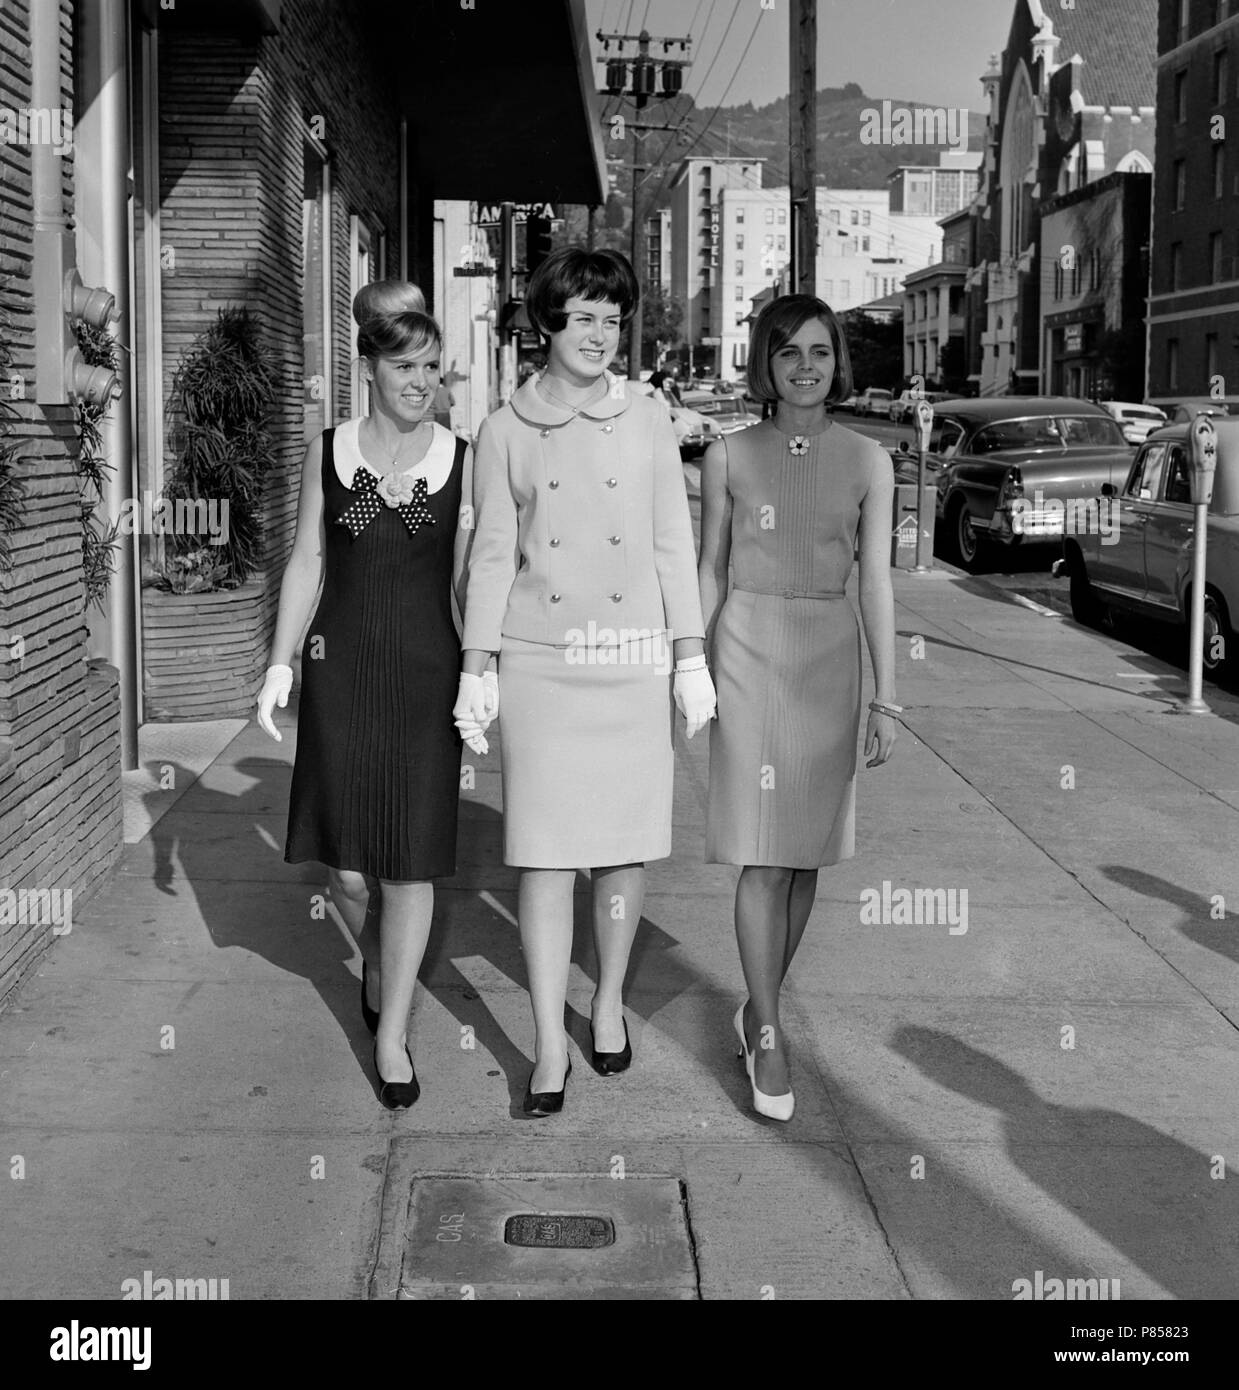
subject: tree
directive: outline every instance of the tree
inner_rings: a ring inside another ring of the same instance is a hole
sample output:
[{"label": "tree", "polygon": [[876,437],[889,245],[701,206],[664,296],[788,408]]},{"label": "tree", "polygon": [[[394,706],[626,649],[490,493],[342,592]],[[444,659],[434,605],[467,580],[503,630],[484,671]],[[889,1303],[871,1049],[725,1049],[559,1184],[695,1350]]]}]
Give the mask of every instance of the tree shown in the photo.
[{"label": "tree", "polygon": [[851,310],[840,317],[851,360],[855,385],[858,390],[873,387],[896,389],[903,376],[903,331],[900,321],[880,322],[857,310]]},{"label": "tree", "polygon": [[683,304],[665,295],[660,285],[652,285],[643,290],[642,303],[642,341],[645,348],[656,349],[659,344],[665,349],[681,341],[680,329],[683,319]]}]

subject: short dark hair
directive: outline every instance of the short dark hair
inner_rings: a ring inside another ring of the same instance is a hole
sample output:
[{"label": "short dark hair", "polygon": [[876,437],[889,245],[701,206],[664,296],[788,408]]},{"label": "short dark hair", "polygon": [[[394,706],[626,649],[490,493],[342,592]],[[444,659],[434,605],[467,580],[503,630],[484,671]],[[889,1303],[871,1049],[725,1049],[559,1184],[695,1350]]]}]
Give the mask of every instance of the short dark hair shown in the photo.
[{"label": "short dark hair", "polygon": [[628,324],[639,303],[640,289],[630,263],[622,254],[611,250],[587,251],[570,246],[551,253],[532,274],[527,290],[526,309],[531,323],[544,338],[563,330],[567,322],[564,307],[568,300],[578,297],[587,301],[614,303],[620,308],[622,324]]},{"label": "short dark hair", "polygon": [[748,390],[754,398],[766,404],[775,404],[779,400],[770,368],[772,356],[795,336],[806,322],[816,319],[825,323],[831,335],[836,362],[834,375],[827,400],[833,404],[844,399],[853,391],[853,374],[845,337],[836,315],[826,302],[814,296],[796,294],[777,297],[762,309],[752,330],[747,369]]},{"label": "short dark hair", "polygon": [[421,352],[433,342],[442,350],[442,333],[436,320],[422,312],[407,309],[406,311],[373,313],[362,322],[357,338],[359,355],[367,358],[399,356],[411,352]]}]

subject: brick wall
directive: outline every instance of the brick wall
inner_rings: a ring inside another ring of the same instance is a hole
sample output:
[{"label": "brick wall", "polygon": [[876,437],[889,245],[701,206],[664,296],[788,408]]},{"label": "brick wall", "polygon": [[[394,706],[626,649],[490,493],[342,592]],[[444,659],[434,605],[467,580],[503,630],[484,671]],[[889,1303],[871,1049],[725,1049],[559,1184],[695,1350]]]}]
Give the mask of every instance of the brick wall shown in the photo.
[{"label": "brick wall", "polygon": [[[26,489],[22,522],[12,539],[13,568],[0,582],[0,890],[71,889],[76,909],[97,886],[120,852],[122,837],[118,686],[114,668],[88,660],[74,415],[68,406],[40,406],[34,402],[34,322],[31,277],[32,233],[30,150],[24,146],[0,143],[0,294],[7,319],[6,333],[19,388],[12,434],[21,441],[19,473]],[[19,109],[30,101],[29,0],[7,0],[0,12],[0,102]],[[6,895],[0,915],[0,1004],[53,940],[49,921],[8,921],[17,902]],[[71,5],[60,3],[64,104],[71,102]],[[62,162],[64,210],[72,212],[73,159]]]},{"label": "brick wall", "polygon": [[[322,140],[331,154],[334,415],[341,420],[352,414],[350,371],[353,347],[349,251],[350,214],[364,214],[388,233],[388,274],[398,273],[399,193],[399,111],[381,26],[365,23],[366,9],[314,0],[290,0],[282,8],[279,34],[267,37],[200,32],[167,26],[160,31],[160,132],[161,240],[175,255],[175,272],[162,277],[165,394],[187,347],[225,304],[246,304],[261,313],[278,370],[277,404],[272,424],[278,460],[265,485],[264,601],[246,625],[253,654],[235,682],[245,704],[251,706],[267,662],[282,572],[293,539],[303,440],[302,249],[303,128],[307,121],[321,117]],[[159,603],[158,596],[146,591],[144,606]]]}]

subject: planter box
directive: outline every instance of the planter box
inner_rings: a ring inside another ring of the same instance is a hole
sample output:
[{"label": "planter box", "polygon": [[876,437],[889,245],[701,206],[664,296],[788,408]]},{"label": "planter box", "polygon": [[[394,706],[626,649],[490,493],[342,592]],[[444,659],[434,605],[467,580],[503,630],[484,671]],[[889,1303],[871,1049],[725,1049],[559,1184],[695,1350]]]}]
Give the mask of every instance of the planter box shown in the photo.
[{"label": "planter box", "polygon": [[273,603],[264,577],[254,577],[237,589],[187,595],[169,594],[151,587],[142,589],[144,713],[145,720],[200,720],[250,716],[267,664]]}]

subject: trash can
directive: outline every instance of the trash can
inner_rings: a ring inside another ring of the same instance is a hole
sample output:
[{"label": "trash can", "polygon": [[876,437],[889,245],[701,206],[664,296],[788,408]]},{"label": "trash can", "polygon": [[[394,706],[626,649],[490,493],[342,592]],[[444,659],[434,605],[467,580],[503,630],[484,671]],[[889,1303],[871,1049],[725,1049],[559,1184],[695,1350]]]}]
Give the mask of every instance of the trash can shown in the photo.
[{"label": "trash can", "polygon": [[[893,505],[891,553],[891,567],[911,570],[917,562],[917,486],[913,483],[896,483]],[[936,486],[926,482],[923,492],[921,516],[926,530],[926,559],[931,559],[934,528]]]}]

